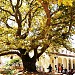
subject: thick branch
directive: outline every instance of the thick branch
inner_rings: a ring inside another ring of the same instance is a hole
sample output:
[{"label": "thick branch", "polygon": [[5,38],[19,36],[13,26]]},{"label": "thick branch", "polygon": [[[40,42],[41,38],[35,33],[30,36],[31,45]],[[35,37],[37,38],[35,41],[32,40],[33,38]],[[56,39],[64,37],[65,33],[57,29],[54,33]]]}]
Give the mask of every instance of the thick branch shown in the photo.
[{"label": "thick branch", "polygon": [[[34,54],[33,59],[37,59],[37,49],[39,45],[37,45],[34,49]],[[33,49],[33,46],[32,47]]]},{"label": "thick branch", "polygon": [[21,0],[17,0],[17,3],[15,7],[16,11],[15,14],[15,18],[18,25],[18,27],[16,35],[18,36],[22,35],[21,34],[22,24],[21,26],[22,16],[20,11],[19,10],[19,6],[18,8],[19,5],[19,1]]},{"label": "thick branch", "polygon": [[17,0],[17,1],[16,7],[20,8],[19,7],[20,0]]},{"label": "thick branch", "polygon": [[50,13],[51,12],[48,8],[48,3],[46,2],[41,1],[43,0],[38,0],[42,5],[45,11],[47,16],[47,20],[46,25],[49,26],[50,26],[50,22],[51,18]]},{"label": "thick branch", "polygon": [[21,54],[17,51],[8,51],[0,53],[0,57],[1,56],[12,54],[16,54],[21,57]]},{"label": "thick branch", "polygon": [[71,7],[71,11],[70,18],[71,16],[70,23],[70,24],[68,32],[69,33],[71,29],[73,20],[73,11],[72,13],[73,9]]},{"label": "thick branch", "polygon": [[43,45],[45,46],[41,49],[41,53],[37,54],[37,59],[44,53],[49,46],[47,43],[46,45]]}]

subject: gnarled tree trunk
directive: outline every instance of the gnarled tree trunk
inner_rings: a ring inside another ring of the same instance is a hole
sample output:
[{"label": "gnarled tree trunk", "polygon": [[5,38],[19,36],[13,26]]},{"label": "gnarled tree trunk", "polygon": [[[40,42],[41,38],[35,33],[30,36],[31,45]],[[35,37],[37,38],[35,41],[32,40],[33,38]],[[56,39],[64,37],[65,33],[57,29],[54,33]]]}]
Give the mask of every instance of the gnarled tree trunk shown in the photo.
[{"label": "gnarled tree trunk", "polygon": [[26,55],[22,55],[21,59],[22,59],[24,70],[25,71],[32,72],[36,72],[36,59],[30,58],[28,54],[28,52]]}]

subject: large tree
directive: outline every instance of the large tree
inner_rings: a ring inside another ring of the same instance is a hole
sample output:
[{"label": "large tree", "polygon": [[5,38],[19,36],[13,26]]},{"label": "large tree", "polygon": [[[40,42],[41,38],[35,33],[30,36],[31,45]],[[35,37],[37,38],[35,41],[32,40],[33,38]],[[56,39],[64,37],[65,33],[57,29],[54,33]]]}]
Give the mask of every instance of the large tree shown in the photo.
[{"label": "large tree", "polygon": [[[0,0],[0,56],[5,55],[12,54],[16,54],[21,57],[23,63],[24,69],[24,70],[31,71],[36,71],[36,66],[35,64],[37,60],[48,48],[52,48],[56,50],[58,50],[58,48],[63,46],[64,47],[68,49],[74,50],[69,47],[70,43],[69,38],[70,34],[74,34],[74,19],[73,19],[75,15],[74,16],[74,11],[71,10],[75,10],[74,5],[74,3],[72,6],[72,2],[74,2],[71,0],[67,1],[69,0],[64,1],[60,0],[56,1],[58,0]],[[30,57],[29,54],[32,50],[34,53],[33,57]]]}]

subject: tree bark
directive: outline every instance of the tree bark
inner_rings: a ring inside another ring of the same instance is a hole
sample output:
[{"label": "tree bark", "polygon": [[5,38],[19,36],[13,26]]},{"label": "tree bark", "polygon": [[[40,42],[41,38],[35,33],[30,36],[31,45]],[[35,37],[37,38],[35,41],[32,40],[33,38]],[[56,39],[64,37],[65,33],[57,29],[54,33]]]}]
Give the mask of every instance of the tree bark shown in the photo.
[{"label": "tree bark", "polygon": [[25,71],[32,72],[36,72],[36,61],[35,60],[37,59],[30,58],[28,54],[28,52],[26,55],[22,55],[21,59],[22,59],[24,70]]},{"label": "tree bark", "polygon": [[50,26],[51,17],[50,14],[51,11],[48,9],[48,3],[41,0],[38,0],[41,4],[45,11],[47,16],[47,20],[46,25],[49,26]]}]

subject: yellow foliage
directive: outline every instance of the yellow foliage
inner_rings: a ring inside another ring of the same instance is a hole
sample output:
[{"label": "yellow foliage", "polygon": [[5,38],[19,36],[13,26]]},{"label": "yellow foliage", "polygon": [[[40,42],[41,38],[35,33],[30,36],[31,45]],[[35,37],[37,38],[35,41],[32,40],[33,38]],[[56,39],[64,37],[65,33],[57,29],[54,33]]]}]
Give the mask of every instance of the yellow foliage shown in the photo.
[{"label": "yellow foliage", "polygon": [[59,11],[52,17],[55,18],[59,18],[61,16],[62,12],[63,11]]},{"label": "yellow foliage", "polygon": [[60,6],[61,5],[63,0],[58,0],[58,5]]},{"label": "yellow foliage", "polygon": [[62,11],[59,11],[55,14],[60,15],[62,14]]},{"label": "yellow foliage", "polygon": [[61,6],[59,5],[64,4],[66,6],[72,6],[73,0],[58,0],[58,5]]},{"label": "yellow foliage", "polygon": [[63,0],[63,4],[67,6],[72,6],[73,0]]}]

